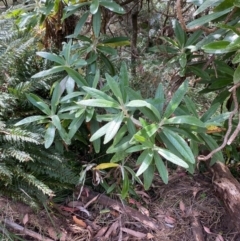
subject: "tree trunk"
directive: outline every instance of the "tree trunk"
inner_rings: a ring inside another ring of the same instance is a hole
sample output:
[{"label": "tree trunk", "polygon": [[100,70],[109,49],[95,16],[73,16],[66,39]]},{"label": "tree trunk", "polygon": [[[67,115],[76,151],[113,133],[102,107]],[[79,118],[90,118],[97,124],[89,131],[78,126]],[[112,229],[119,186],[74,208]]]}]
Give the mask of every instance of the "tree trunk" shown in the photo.
[{"label": "tree trunk", "polygon": [[216,162],[211,168],[212,174],[213,172],[213,177],[212,181],[216,192],[220,200],[222,200],[225,206],[226,211],[229,216],[229,219],[232,225],[236,227],[239,231],[240,229],[240,184],[232,175],[227,166],[220,162]]}]

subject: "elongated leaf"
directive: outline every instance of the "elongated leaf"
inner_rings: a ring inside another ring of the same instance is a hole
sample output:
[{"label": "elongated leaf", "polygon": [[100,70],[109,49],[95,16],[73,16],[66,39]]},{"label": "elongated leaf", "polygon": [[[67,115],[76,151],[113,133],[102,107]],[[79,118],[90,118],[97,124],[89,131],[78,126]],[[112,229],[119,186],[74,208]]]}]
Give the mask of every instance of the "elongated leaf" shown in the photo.
[{"label": "elongated leaf", "polygon": [[26,94],[27,98],[30,102],[44,113],[49,116],[51,115],[51,111],[49,107],[41,98],[34,94],[27,94],[27,96]]},{"label": "elongated leaf", "polygon": [[112,122],[110,122],[106,124],[99,129],[91,136],[90,140],[91,142],[96,140],[101,137],[105,135],[111,123]]},{"label": "elongated leaf", "polygon": [[88,87],[84,87],[86,86],[82,87],[85,91],[93,97],[97,99],[107,100],[113,102],[117,103],[116,100],[114,100],[111,96],[104,93],[104,92],[94,88]]},{"label": "elongated leaf", "polygon": [[99,36],[101,25],[101,10],[99,7],[96,13],[96,14],[93,15],[93,20],[92,24],[93,28],[93,32],[96,38],[100,37]]},{"label": "elongated leaf", "polygon": [[190,148],[181,136],[180,136],[176,133],[167,128],[163,128],[163,132],[168,139],[176,148],[185,159],[187,161],[191,163],[195,163],[195,159],[192,152]]},{"label": "elongated leaf", "polygon": [[106,74],[106,76],[107,82],[110,88],[119,101],[122,101],[123,99],[121,91],[119,87],[119,83],[118,83],[108,74]]},{"label": "elongated leaf", "polygon": [[175,35],[176,38],[179,44],[179,47],[184,47],[186,40],[186,34],[181,27],[181,26],[177,20],[173,20],[172,23]]},{"label": "elongated leaf", "polygon": [[141,164],[136,174],[136,176],[140,176],[150,165],[152,163],[153,157],[153,153],[151,151],[147,150],[145,150],[141,155],[143,160],[141,160]]},{"label": "elongated leaf", "polygon": [[44,144],[45,148],[49,148],[52,144],[54,140],[56,128],[52,123],[50,123],[47,129],[44,137],[44,142],[45,140]]},{"label": "elongated leaf", "polygon": [[45,116],[38,115],[36,116],[30,116],[23,119],[15,124],[14,125],[14,126],[18,126],[34,122],[38,122],[36,121],[47,119],[47,117]]},{"label": "elongated leaf", "polygon": [[97,50],[107,55],[114,55],[112,56],[117,55],[117,50],[109,46],[104,46],[98,45],[97,48]]},{"label": "elongated leaf", "polygon": [[98,10],[99,6],[99,0],[92,0],[92,4],[90,6],[90,10],[91,14],[96,14]]},{"label": "elongated leaf", "polygon": [[127,126],[125,125],[123,125],[119,130],[116,135],[113,142],[113,146],[117,145],[122,139],[125,135],[127,132]]},{"label": "elongated leaf", "polygon": [[62,129],[61,122],[58,116],[56,115],[54,115],[51,117],[53,125],[59,130],[61,130]]},{"label": "elongated leaf", "polygon": [[154,177],[155,167],[153,164],[150,164],[148,168],[143,172],[144,184],[144,189],[147,190],[150,188]]},{"label": "elongated leaf", "polygon": [[184,81],[183,83],[174,94],[172,98],[168,104],[168,105],[166,109],[163,117],[168,118],[172,115],[181,102],[184,97],[185,93],[186,93],[188,88],[188,84],[187,81]]},{"label": "elongated leaf", "polygon": [[238,48],[237,46],[232,48],[228,48],[228,47],[230,43],[229,41],[221,40],[223,41],[218,41],[207,44],[202,47],[203,50],[208,53],[216,54],[220,54],[232,52],[236,51]]},{"label": "elongated leaf", "polygon": [[57,107],[59,103],[60,98],[62,93],[61,88],[59,83],[58,82],[54,88],[53,94],[51,100],[51,107],[52,113],[54,113],[55,115],[57,108]]},{"label": "elongated leaf", "polygon": [[93,168],[93,169],[100,170],[106,169],[110,168],[117,167],[120,165],[116,163],[111,163],[107,162],[109,163],[102,163]]},{"label": "elongated leaf", "polygon": [[130,186],[129,177],[128,179],[128,174],[124,169],[123,180],[123,185],[121,193],[121,197],[124,199],[127,197]]},{"label": "elongated leaf", "polygon": [[125,10],[119,5],[115,2],[114,1],[104,0],[100,0],[100,5],[101,5],[113,12],[121,14],[124,14],[125,12]]},{"label": "elongated leaf", "polygon": [[169,151],[165,149],[159,147],[155,147],[155,150],[163,157],[167,160],[177,165],[181,166],[185,168],[188,168],[189,166],[186,162],[181,159],[180,158]]},{"label": "elongated leaf", "polygon": [[196,31],[192,34],[190,36],[187,40],[185,46],[189,46],[194,45],[198,42],[203,33],[203,32],[202,30],[198,30]]},{"label": "elongated leaf", "polygon": [[80,116],[79,117],[74,119],[71,123],[68,128],[70,130],[68,134],[68,138],[71,140],[82,124],[85,118],[84,119],[84,115]]},{"label": "elongated leaf", "polygon": [[115,100],[114,102],[110,101],[101,99],[90,99],[88,100],[83,100],[76,103],[78,104],[88,106],[96,107],[109,108],[107,107],[112,108],[110,107],[120,109],[121,107]]},{"label": "elongated leaf", "polygon": [[82,15],[75,28],[74,32],[74,36],[78,36],[76,35],[80,34],[81,30],[87,19],[89,15],[89,12],[88,11],[86,12]]},{"label": "elongated leaf", "polygon": [[211,21],[216,19],[228,13],[232,10],[232,6],[231,8],[226,9],[223,11],[215,13],[213,13],[206,15],[195,20],[194,20],[187,25],[188,28],[192,28],[200,26],[202,26],[207,23],[211,22]]},{"label": "elongated leaf", "polygon": [[191,99],[187,96],[185,96],[184,99],[184,101],[188,109],[194,116],[194,117],[198,118],[198,115],[196,109],[197,111],[197,108],[195,104],[192,100],[193,99]]},{"label": "elongated leaf", "polygon": [[42,57],[46,59],[57,63],[61,65],[65,65],[65,60],[57,55],[55,54],[50,53],[46,52],[36,52],[37,55]]},{"label": "elongated leaf", "polygon": [[216,112],[219,107],[220,107],[221,103],[218,102],[218,103],[213,104],[203,115],[201,118],[201,121],[205,122],[209,120]]},{"label": "elongated leaf", "polygon": [[157,151],[154,151],[154,158],[155,164],[160,175],[162,179],[165,184],[168,184],[168,171],[159,154]]},{"label": "elongated leaf", "polygon": [[67,72],[72,79],[74,79],[74,80],[78,85],[82,87],[83,86],[88,86],[88,83],[86,81],[78,72],[67,66],[64,66],[64,70],[67,71]]},{"label": "elongated leaf", "polygon": [[55,66],[51,68],[52,69],[42,71],[32,76],[32,78],[39,78],[47,76],[52,74],[57,73],[64,71],[64,66]]},{"label": "elongated leaf", "polygon": [[[100,127],[98,122],[97,122],[95,118],[92,118],[91,122],[90,123],[90,127],[91,135],[92,135],[98,130],[99,130]],[[93,142],[93,146],[96,153],[99,153],[101,146],[101,140],[99,137],[98,139],[91,141]]]},{"label": "elongated leaf", "polygon": [[[214,149],[218,148],[218,145],[216,141],[211,136],[204,133],[200,133],[199,136],[204,140],[206,144],[210,149],[210,150],[214,150]],[[210,164],[212,165],[213,164],[217,161],[223,162],[224,163],[225,161],[223,155],[221,151],[218,152],[214,154]]]},{"label": "elongated leaf", "polygon": [[110,123],[108,127],[108,131],[107,129],[106,134],[104,140],[104,144],[108,143],[111,139],[112,140],[118,131],[122,122],[122,121],[124,117],[124,116],[123,112],[121,112],[110,122],[108,123]]},{"label": "elongated leaf", "polygon": [[217,5],[223,1],[224,0],[207,0],[203,2],[202,3],[199,7],[193,14],[193,16],[195,16],[207,9],[207,8],[216,6]]},{"label": "elongated leaf", "polygon": [[163,124],[165,125],[170,124],[185,124],[192,125],[200,127],[205,128],[205,124],[197,118],[193,116],[189,116],[188,115],[184,116],[179,116],[173,117],[169,119],[164,120]]},{"label": "elongated leaf", "polygon": [[115,68],[113,64],[108,57],[107,57],[102,53],[101,52],[100,57],[101,59],[105,65],[106,69],[107,72],[108,70],[109,74],[111,74],[113,77],[116,73]]},{"label": "elongated leaf", "polygon": [[133,100],[129,102],[126,106],[127,107],[146,107],[151,110],[158,119],[159,121],[160,119],[160,114],[158,110],[151,104],[143,100]]},{"label": "elongated leaf", "polygon": [[236,84],[240,82],[240,66],[239,64],[236,70],[235,70],[233,78],[234,84]]}]

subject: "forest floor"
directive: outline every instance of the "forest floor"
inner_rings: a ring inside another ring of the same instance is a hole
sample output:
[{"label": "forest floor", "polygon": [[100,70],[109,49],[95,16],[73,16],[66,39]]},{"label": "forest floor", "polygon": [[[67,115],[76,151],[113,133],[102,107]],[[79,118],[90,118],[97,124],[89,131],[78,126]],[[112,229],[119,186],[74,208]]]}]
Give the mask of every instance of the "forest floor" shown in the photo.
[{"label": "forest floor", "polygon": [[[103,194],[96,195],[96,193],[89,195],[90,189],[84,188],[81,197],[77,200],[78,193],[73,194],[71,198],[68,197],[64,203],[58,204],[48,203],[49,208],[34,212],[26,205],[0,197],[0,215],[1,221],[0,232],[5,233],[2,237],[1,241],[19,240],[17,238],[12,239],[7,237],[9,231],[16,234],[24,240],[36,240],[50,241],[54,240],[65,241],[83,241],[94,240],[117,241],[126,240],[186,241],[240,241],[240,232],[231,227],[231,220],[229,220],[221,203],[221,200],[216,197],[212,187],[210,175],[208,173],[198,174],[192,176],[182,172],[175,172],[170,175],[169,185],[163,184],[160,179],[156,176],[150,191],[145,191],[140,187],[136,187],[139,200],[127,199],[124,204],[116,197],[107,197]],[[17,227],[21,227],[24,231],[16,231]],[[90,201],[85,197],[91,196]],[[123,204],[123,208],[119,208]]]}]

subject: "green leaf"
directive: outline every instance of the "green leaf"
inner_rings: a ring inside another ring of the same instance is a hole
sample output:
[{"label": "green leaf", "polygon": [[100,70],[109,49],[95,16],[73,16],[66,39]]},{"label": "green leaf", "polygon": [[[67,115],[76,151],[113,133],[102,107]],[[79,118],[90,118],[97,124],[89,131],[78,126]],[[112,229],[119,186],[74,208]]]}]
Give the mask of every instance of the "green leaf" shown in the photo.
[{"label": "green leaf", "polygon": [[70,130],[68,134],[68,138],[71,140],[82,124],[85,118],[84,115],[82,115],[77,118],[73,119],[73,121],[71,123],[68,128]]},{"label": "green leaf", "polygon": [[123,180],[123,185],[121,193],[121,198],[124,199],[127,197],[130,185],[128,175],[128,174],[124,169]]},{"label": "green leaf", "polygon": [[147,150],[145,150],[141,155],[144,153],[143,157],[142,155],[143,161],[142,159],[141,164],[136,174],[136,176],[140,176],[150,165],[152,163],[153,157],[153,153],[151,151]]},{"label": "green leaf", "polygon": [[201,118],[201,121],[205,122],[209,120],[216,112],[219,107],[220,107],[221,103],[218,102],[218,103],[213,104],[203,115]]},{"label": "green leaf", "polygon": [[222,0],[205,0],[193,14],[193,16],[195,16],[207,9],[207,8],[216,6],[218,4],[222,2]]},{"label": "green leaf", "polygon": [[115,68],[113,64],[109,59],[110,58],[106,57],[102,52],[100,55],[100,57],[104,64],[106,68],[106,69],[109,73],[110,74],[113,76],[116,74]]},{"label": "green leaf", "polygon": [[74,32],[73,36],[69,36],[67,37],[71,37],[79,35],[82,29],[82,28],[86,21],[89,15],[89,11],[88,11],[84,13],[81,17],[76,26],[74,30]]},{"label": "green leaf", "polygon": [[38,115],[36,116],[30,116],[23,119],[15,124],[14,125],[14,126],[18,126],[34,122],[41,120],[47,119],[47,117],[45,116]]},{"label": "green leaf", "polygon": [[202,30],[198,30],[196,31],[192,34],[190,36],[187,40],[185,45],[186,47],[191,45],[195,45],[199,40],[203,33],[203,32]]},{"label": "green leaf", "polygon": [[176,148],[185,159],[186,161],[191,163],[195,163],[195,159],[192,152],[190,148],[183,138],[176,133],[167,128],[163,128],[163,132],[168,139]]},{"label": "green leaf", "polygon": [[129,85],[129,81],[128,74],[127,66],[125,62],[122,62],[120,70],[120,87],[122,95],[123,101],[124,103],[127,102],[127,94],[126,87],[130,86]]},{"label": "green leaf", "polygon": [[57,63],[61,65],[65,65],[65,60],[57,55],[55,54],[50,53],[46,52],[36,52],[37,55],[42,57],[46,59]]},{"label": "green leaf", "polygon": [[165,184],[168,184],[168,171],[159,154],[157,151],[154,151],[154,158],[155,164],[160,175],[162,179]]},{"label": "green leaf", "polygon": [[189,166],[186,162],[181,159],[180,158],[169,151],[165,149],[159,147],[155,147],[155,150],[163,157],[167,160],[179,166],[181,166],[185,168],[188,168]]},{"label": "green leaf", "polygon": [[117,50],[109,46],[104,46],[98,45],[97,48],[97,50],[105,54],[110,55],[114,55],[112,56],[117,55]]},{"label": "green leaf", "polygon": [[34,94],[26,94],[27,98],[30,102],[44,113],[49,116],[51,115],[51,111],[49,107],[41,98]]},{"label": "green leaf", "polygon": [[90,10],[91,14],[96,14],[98,10],[99,6],[99,0],[92,0],[92,4],[90,6]]},{"label": "green leaf", "polygon": [[45,142],[44,144],[45,148],[49,148],[52,144],[54,140],[56,128],[52,123],[50,123],[46,131],[44,138]]},{"label": "green leaf", "polygon": [[123,101],[123,97],[121,91],[119,87],[119,83],[118,83],[108,74],[106,74],[106,79],[109,86],[114,95],[115,95],[120,103]]},{"label": "green leaf", "polygon": [[122,122],[122,121],[124,117],[124,116],[123,112],[119,112],[121,113],[117,114],[115,118],[110,122],[109,121],[108,131],[107,129],[106,134],[104,140],[104,144],[108,143],[111,139],[112,140],[118,131]]},{"label": "green leaf", "polygon": [[158,119],[159,121],[160,119],[160,114],[158,110],[151,104],[143,100],[133,100],[129,102],[126,106],[127,107],[146,107],[151,110]]},{"label": "green leaf", "polygon": [[78,72],[71,68],[67,66],[64,66],[64,70],[67,71],[68,75],[71,76],[72,80],[73,78],[74,80],[78,85],[82,87],[83,86],[88,86],[88,83],[86,81]]},{"label": "green leaf", "polygon": [[55,114],[57,109],[57,107],[59,103],[60,98],[63,92],[61,89],[60,85],[58,82],[54,88],[53,94],[51,100],[51,110],[53,114]]},{"label": "green leaf", "polygon": [[55,66],[50,69],[42,71],[32,76],[31,78],[39,78],[47,76],[52,74],[57,73],[64,71],[64,66]]},{"label": "green leaf", "polygon": [[166,109],[163,117],[165,118],[169,118],[174,112],[177,108],[183,99],[185,94],[186,94],[188,87],[188,82],[186,81],[185,80],[174,94],[172,98],[168,104],[167,108]]},{"label": "green leaf", "polygon": [[184,97],[184,101],[186,105],[186,106],[190,113],[191,113],[195,116],[194,117],[198,118],[198,114],[196,110],[197,110],[197,108],[195,104],[192,100],[193,99],[191,99],[187,96]]},{"label": "green leaf", "polygon": [[182,68],[185,68],[187,63],[187,57],[186,53],[184,53],[180,55],[179,58],[179,63]]},{"label": "green leaf", "polygon": [[99,129],[91,136],[90,141],[92,142],[105,135],[108,130],[109,126],[110,126],[111,122],[110,122],[106,124]]},{"label": "green leaf", "polygon": [[101,10],[99,7],[96,13],[96,14],[93,15],[93,23],[92,21],[93,32],[96,38],[100,37],[99,36],[100,31],[101,27]]},{"label": "green leaf", "polygon": [[147,190],[149,189],[152,183],[154,177],[155,167],[152,163],[146,170],[146,171],[143,172],[144,184],[144,189]]},{"label": "green leaf", "polygon": [[[218,148],[218,145],[216,141],[211,136],[206,134],[207,133],[200,133],[199,136],[203,139],[206,144],[210,149],[210,150],[214,150],[214,149]],[[224,163],[225,161],[223,155],[221,151],[218,152],[214,154],[210,164],[212,165],[213,164],[217,161],[223,162]]]},{"label": "green leaf", "polygon": [[211,21],[216,19],[228,13],[232,10],[232,6],[231,8],[226,9],[223,11],[215,13],[212,13],[199,18],[195,20],[194,20],[187,25],[187,28],[192,28],[202,26],[207,23],[211,22]]},{"label": "green leaf", "polygon": [[240,66],[239,64],[234,73],[233,79],[235,85],[236,84],[240,82]]},{"label": "green leaf", "polygon": [[56,115],[54,115],[51,117],[53,125],[59,130],[63,129],[62,128],[60,120],[58,116]]},{"label": "green leaf", "polygon": [[84,87],[86,86],[82,87],[86,92],[86,93],[91,95],[94,98],[99,99],[106,100],[117,103],[111,96],[106,94],[102,91],[94,88],[88,87]]},{"label": "green leaf", "polygon": [[108,38],[102,41],[101,44],[114,48],[124,46],[130,46],[130,42],[128,37],[114,37],[112,38]]},{"label": "green leaf", "polygon": [[221,40],[223,41],[218,41],[207,44],[202,47],[203,50],[208,53],[217,54],[222,54],[236,51],[238,48],[239,47],[232,48],[228,48],[228,47],[230,43],[229,41]]},{"label": "green leaf", "polygon": [[129,153],[130,153],[142,151],[148,148],[149,147],[147,147],[143,145],[137,145],[129,148],[124,152]]},{"label": "green leaf", "polygon": [[179,116],[173,117],[169,119],[164,120],[163,124],[165,125],[172,124],[185,124],[192,125],[200,127],[205,128],[205,127],[204,123],[197,118],[193,116],[183,115],[185,116]]},{"label": "green leaf", "polygon": [[81,105],[88,106],[97,107],[106,108],[115,108],[119,109],[122,107],[115,101],[111,101],[100,99],[90,99],[86,100],[83,100],[76,103]]},{"label": "green leaf", "polygon": [[180,46],[181,48],[185,46],[186,38],[186,34],[181,27],[181,26],[178,21],[174,19],[172,22],[173,27],[175,35],[176,38],[179,44],[179,48]]},{"label": "green leaf", "polygon": [[113,12],[121,14],[125,14],[125,10],[119,5],[116,2],[107,0],[100,0],[100,5],[103,6]]},{"label": "green leaf", "polygon": [[[91,136],[98,130],[100,129],[99,123],[97,122],[95,118],[92,118],[91,122],[90,123],[90,128]],[[96,153],[99,153],[101,148],[101,140],[99,137],[98,139],[91,141],[93,142],[93,146]]]}]

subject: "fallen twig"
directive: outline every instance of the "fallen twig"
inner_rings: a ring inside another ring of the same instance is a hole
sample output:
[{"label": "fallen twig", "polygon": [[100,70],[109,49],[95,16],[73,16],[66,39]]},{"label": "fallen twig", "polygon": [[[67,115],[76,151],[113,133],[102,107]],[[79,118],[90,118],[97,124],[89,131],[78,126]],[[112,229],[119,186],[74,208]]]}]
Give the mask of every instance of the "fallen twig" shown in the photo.
[{"label": "fallen twig", "polygon": [[38,240],[43,241],[54,241],[53,239],[47,238],[42,235],[39,234],[24,227],[23,227],[20,225],[14,222],[9,220],[10,219],[4,219],[4,224],[9,227],[10,227],[15,230],[19,231],[24,234],[32,237]]}]

